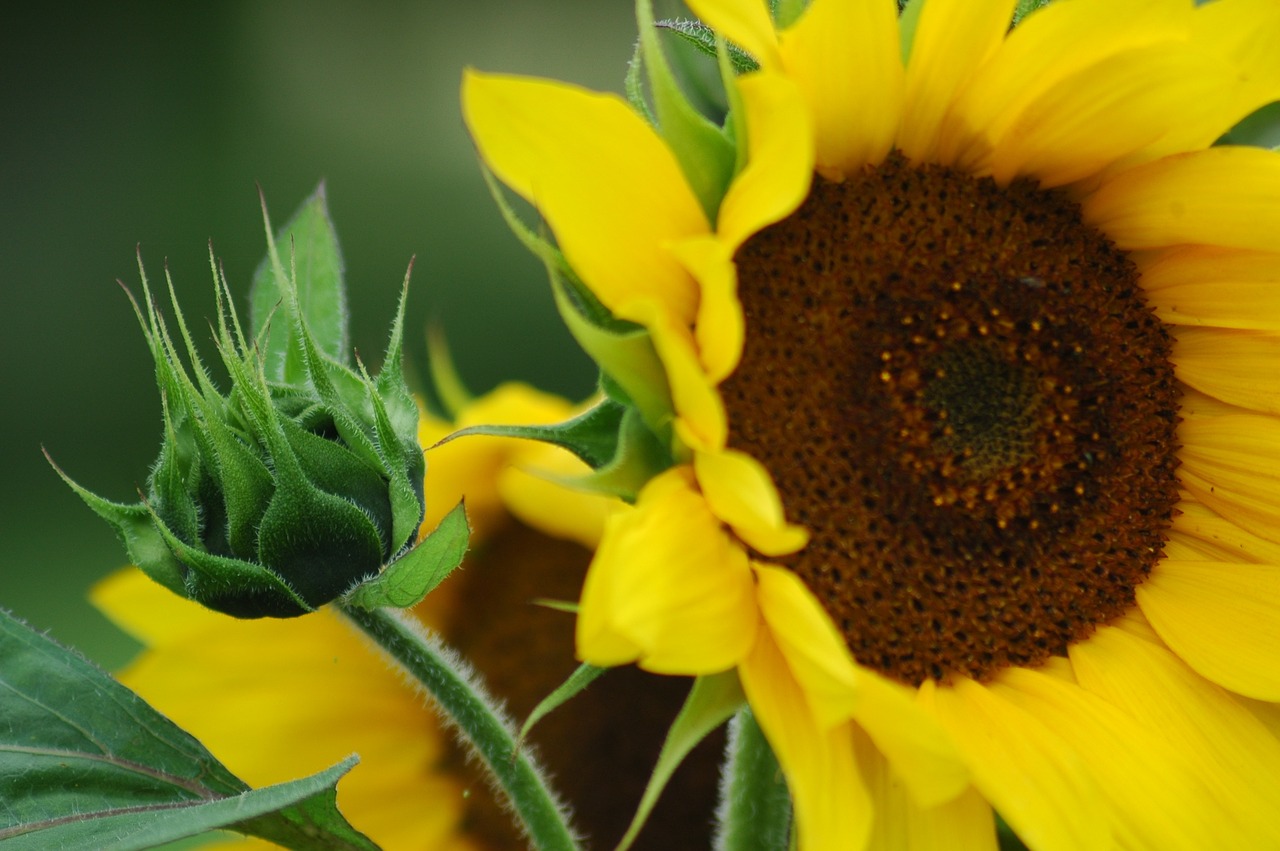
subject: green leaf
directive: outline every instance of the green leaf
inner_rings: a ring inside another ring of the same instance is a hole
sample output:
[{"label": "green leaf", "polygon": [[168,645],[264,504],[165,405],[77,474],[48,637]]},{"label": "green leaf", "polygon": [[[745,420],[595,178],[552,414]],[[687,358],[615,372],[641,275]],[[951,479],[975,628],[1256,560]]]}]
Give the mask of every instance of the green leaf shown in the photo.
[{"label": "green leaf", "polygon": [[606,399],[579,416],[558,424],[544,425],[477,425],[455,431],[439,443],[445,443],[461,437],[481,435],[535,440],[555,445],[571,451],[594,469],[602,467],[614,458],[617,452],[620,429],[627,407],[610,399]]},{"label": "green leaf", "polygon": [[86,504],[115,530],[130,560],[144,571],[150,578],[179,595],[184,595],[184,569],[167,545],[161,533],[152,522],[150,513],[144,504],[123,504],[107,500],[89,491],[70,478],[45,451],[46,459],[61,478]]},{"label": "green leaf", "polygon": [[557,708],[580,693],[609,669],[583,663],[557,688],[534,708],[521,727],[516,746],[520,746],[537,723]]},{"label": "green leaf", "polygon": [[1049,4],[1052,0],[1019,0],[1014,10],[1013,21],[1014,25],[1020,24],[1027,16]]},{"label": "green leaf", "polygon": [[716,223],[720,203],[733,176],[735,150],[720,128],[698,112],[689,102],[681,90],[661,48],[654,23],[651,0],[638,0],[636,6],[644,66],[647,71],[660,131],[679,162],[686,179],[698,198],[710,223]]},{"label": "green leaf", "polygon": [[[717,58],[717,46],[715,34],[711,28],[700,22],[677,19],[661,20],[654,25],[658,28],[664,29],[692,46],[699,52],[713,59]],[[735,74],[749,73],[759,69],[759,64],[748,52],[730,43],[727,47],[730,62]]]},{"label": "green leaf", "polygon": [[334,783],[357,761],[353,758],[311,777],[254,791],[226,769],[196,741],[100,669],[0,611],[0,763],[0,840],[7,851],[139,849],[224,828],[271,839],[294,849],[373,849],[377,847],[344,820],[334,805]]},{"label": "green leaf", "polygon": [[671,453],[645,425],[639,411],[630,406],[626,411],[619,429],[615,455],[610,461],[585,477],[565,481],[566,486],[615,496],[632,504],[645,483],[674,464]]},{"label": "green leaf", "polygon": [[632,845],[669,779],[688,753],[711,732],[732,717],[743,704],[744,698],[736,672],[729,671],[720,674],[701,676],[696,679],[683,707],[669,730],[653,772],[631,824],[615,851],[625,851]]},{"label": "green leaf", "polygon": [[407,608],[417,604],[461,563],[468,547],[470,532],[463,504],[461,503],[443,518],[435,530],[400,558],[385,568],[380,575],[357,586],[343,598],[346,604],[370,611],[382,607]]},{"label": "green leaf", "polygon": [[[270,323],[262,353],[267,377],[275,381],[296,383],[303,377],[299,343],[285,313],[276,309],[283,306],[290,267],[295,275],[303,319],[321,351],[339,363],[348,363],[349,348],[348,317],[343,263],[335,231],[328,213],[324,185],[320,184],[273,240],[268,220],[267,234],[271,251],[255,272],[251,292],[251,317],[253,336],[258,337]],[[292,266],[286,266],[284,261],[291,258]]]}]

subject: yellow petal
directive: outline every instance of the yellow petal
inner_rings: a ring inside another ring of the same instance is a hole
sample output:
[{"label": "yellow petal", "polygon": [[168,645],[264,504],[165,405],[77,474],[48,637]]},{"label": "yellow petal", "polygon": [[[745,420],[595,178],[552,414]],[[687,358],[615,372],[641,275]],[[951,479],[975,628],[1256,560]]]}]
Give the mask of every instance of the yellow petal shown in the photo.
[{"label": "yellow petal", "polygon": [[730,41],[748,52],[767,69],[776,68],[780,63],[777,45],[777,39],[768,7],[764,0],[688,0],[687,5],[697,19],[714,29]]},{"label": "yellow petal", "polygon": [[1137,588],[1137,601],[1148,620],[1168,646],[1202,676],[1228,689],[1258,700],[1280,701],[1280,621],[1280,566],[1215,562],[1190,562],[1166,560]]},{"label": "yellow petal", "polygon": [[1204,327],[1179,328],[1172,356],[1178,378],[1203,392],[1226,402],[1249,410],[1267,413],[1280,413],[1280,385],[1266,381],[1259,381],[1259,376],[1280,376],[1280,335],[1260,332]]},{"label": "yellow petal", "polygon": [[539,444],[515,439],[484,436],[465,437],[437,446],[432,445],[456,429],[478,424],[547,424],[569,419],[575,408],[563,399],[519,383],[506,383],[477,399],[459,414],[458,423],[446,424],[425,418],[419,434],[422,445],[427,446],[426,509],[423,530],[428,532],[466,495],[468,517],[474,530],[481,538],[495,530],[503,521],[507,513],[497,487],[502,471],[522,458],[541,455]]},{"label": "yellow petal", "polygon": [[855,664],[845,643],[820,605],[797,575],[785,569],[755,563],[760,610],[773,640],[807,699],[820,727],[830,727],[852,718],[888,760],[917,805],[932,808],[956,797],[969,785],[968,772],[945,732],[931,715],[915,701],[914,691]]},{"label": "yellow petal", "polygon": [[1194,46],[1222,60],[1232,72],[1220,85],[1215,95],[1206,105],[1210,109],[1197,120],[1186,120],[1173,123],[1166,136],[1143,152],[1140,159],[1153,159],[1172,154],[1208,147],[1219,136],[1255,110],[1280,99],[1280,64],[1274,59],[1280,50],[1280,6],[1272,0],[1224,0],[1220,2],[1197,4],[1191,23]]},{"label": "yellow petal", "polygon": [[873,817],[869,795],[856,770],[852,727],[847,723],[824,729],[818,723],[804,691],[767,629],[760,629],[754,648],[739,670],[743,688],[750,705],[783,770],[794,801],[800,848],[810,851],[857,851],[864,848]]},{"label": "yellow petal", "polygon": [[860,665],[857,670],[857,703],[853,711],[853,718],[888,761],[895,775],[902,783],[916,806],[928,809],[940,807],[963,793],[970,784],[970,773],[949,735],[930,712],[915,699],[915,691]]},{"label": "yellow petal", "polygon": [[794,83],[780,74],[762,72],[737,78],[737,88],[744,104],[747,132],[748,159],[744,168],[734,179],[721,204],[717,226],[717,235],[732,252],[757,231],[780,220],[798,208],[808,193],[814,165],[813,136],[804,102]]},{"label": "yellow petal", "polygon": [[1233,415],[1250,414],[1247,410],[1207,395],[1193,388],[1184,385],[1182,396],[1179,402],[1180,407],[1179,412],[1183,419],[1190,419]]},{"label": "yellow petal", "polygon": [[1265,701],[1260,701],[1241,696],[1237,696],[1238,701],[1249,710],[1276,738],[1280,740],[1280,703]]},{"label": "yellow petal", "polygon": [[859,768],[872,796],[875,818],[867,847],[876,851],[996,851],[998,844],[992,808],[972,787],[940,806],[923,807],[913,800],[890,764],[866,737],[854,732]]},{"label": "yellow petal", "polygon": [[718,451],[724,447],[727,437],[727,420],[723,402],[700,359],[694,337],[687,326],[659,305],[652,302],[638,302],[630,305],[625,317],[646,327],[650,332],[656,353],[665,368],[677,417],[675,427],[678,436],[689,448],[706,451]]},{"label": "yellow petal", "polygon": [[1001,184],[1023,175],[1033,176],[1045,187],[1058,186],[1094,175],[1164,136],[1169,128],[1185,123],[1203,124],[1206,116],[1216,110],[1215,99],[1235,74],[1223,61],[1178,43],[1142,48],[1104,59],[1058,82],[1026,107],[1002,135],[993,140],[991,174]]},{"label": "yellow petal", "polygon": [[1226,814],[1208,804],[1210,792],[1196,764],[1160,731],[1082,688],[1030,670],[1014,668],[1001,673],[992,690],[1046,724],[1085,764],[1103,792],[1109,814],[1102,819],[1111,823],[1117,847],[1193,851],[1217,847],[1219,822]]},{"label": "yellow petal", "polygon": [[[418,696],[405,688],[400,677],[336,613],[324,609],[300,619],[241,620],[219,615],[196,619],[200,626],[159,642],[119,675],[121,680],[201,741],[236,774],[257,787],[312,773],[358,751],[362,769],[345,777],[338,791],[338,805],[359,828],[385,847],[436,848],[458,830],[464,799],[459,783],[432,771],[444,756],[443,736]],[[155,600],[137,616],[164,622],[190,608],[170,594],[167,600]]]},{"label": "yellow petal", "polygon": [[1280,743],[1256,717],[1224,690],[1202,678],[1168,650],[1113,627],[1104,627],[1069,650],[1080,684],[1136,718],[1145,727],[1156,731],[1192,761],[1219,809],[1219,844],[1237,847],[1280,847],[1280,822],[1273,817],[1280,811],[1280,784],[1275,783],[1276,767],[1280,765]]},{"label": "yellow petal", "polygon": [[606,306],[617,311],[635,299],[657,300],[686,322],[692,323],[697,304],[697,287],[683,267],[662,246],[710,231],[708,223],[674,156],[656,132],[618,96],[591,92],[561,83],[467,72],[464,79],[463,100],[465,119],[482,156],[497,176],[537,208],[551,227],[569,263]]},{"label": "yellow petal", "polygon": [[1084,763],[1043,720],[971,680],[963,679],[950,686],[938,686],[930,679],[921,686],[921,701],[935,713],[968,763],[976,787],[1028,845],[1041,851],[1071,851],[1110,847],[1107,813],[1099,790]]},{"label": "yellow petal", "polygon": [[1181,442],[1179,479],[1183,486],[1200,501],[1228,520],[1265,539],[1280,543],[1280,449],[1280,422],[1272,417],[1250,414],[1192,417],[1185,412],[1177,433]]},{"label": "yellow petal", "polygon": [[1148,302],[1163,321],[1182,326],[1206,325],[1220,327],[1280,332],[1280,254],[1196,246],[1183,246],[1156,252],[1143,252],[1136,256],[1141,273],[1142,285]]},{"label": "yellow petal", "polygon": [[742,307],[737,297],[737,274],[730,249],[718,239],[707,237],[683,242],[673,247],[672,251],[698,282],[701,294],[694,333],[699,357],[709,384],[716,384],[728,376],[737,366],[742,355],[745,331]]},{"label": "yellow petal", "polygon": [[755,637],[758,620],[753,579],[745,552],[729,536],[693,486],[691,469],[679,466],[653,479],[641,492],[634,510],[621,510],[608,519],[602,540],[585,581],[577,625],[577,647],[582,660],[606,667],[636,661],[641,667],[660,673],[696,675],[718,672],[732,667],[745,657]]},{"label": "yellow petal", "polygon": [[944,122],[939,152],[942,163],[959,164],[980,174],[989,171],[992,147],[1009,133],[1011,127],[1048,91],[1066,79],[1112,57],[1123,55],[1133,50],[1187,37],[1191,5],[1174,0],[1074,0],[1041,8],[1012,31],[999,50],[974,73],[971,83],[963,89]]},{"label": "yellow petal", "polygon": [[753,565],[756,574],[759,608],[772,638],[812,709],[819,724],[826,727],[849,719],[857,701],[854,662],[845,643],[820,605],[797,575],[788,570],[757,563]]},{"label": "yellow petal", "polygon": [[945,0],[931,0],[924,3],[916,28],[912,52],[905,73],[904,104],[897,143],[900,150],[909,158],[916,161],[931,161],[937,157],[940,130],[946,113],[972,75],[1001,45],[1008,30],[1016,0],[981,0],[977,2],[949,2]]},{"label": "yellow petal", "polygon": [[554,537],[575,541],[590,549],[594,549],[603,533],[605,519],[618,504],[615,499],[576,489],[568,483],[591,472],[586,463],[564,450],[542,444],[539,451],[522,457],[519,465],[504,469],[498,478],[498,492],[507,511],[530,527]]},{"label": "yellow petal", "polygon": [[[1280,544],[1256,536],[1224,518],[1197,500],[1183,498],[1178,503],[1179,514],[1174,518],[1170,532],[1170,540],[1166,545],[1166,557],[1202,561],[1232,561],[1280,564]],[[1186,549],[1177,550],[1175,544]]]},{"label": "yellow petal", "polygon": [[816,169],[826,177],[838,180],[866,166],[880,163],[892,148],[902,109],[903,72],[895,6],[885,1],[814,0],[795,25],[782,33],[778,43],[787,75],[796,82],[809,113],[814,132]]},{"label": "yellow petal", "polygon": [[1219,147],[1167,158],[1117,173],[1081,202],[1085,220],[1101,230],[1124,250],[1158,248],[1187,243],[1274,252],[1280,244],[1280,161],[1280,152],[1244,147]]},{"label": "yellow petal", "polygon": [[780,497],[769,473],[759,462],[745,453],[726,449],[716,453],[700,452],[694,454],[694,465],[699,484],[713,512],[749,545],[764,555],[776,556],[796,552],[808,542],[808,532],[802,527],[787,523]]}]

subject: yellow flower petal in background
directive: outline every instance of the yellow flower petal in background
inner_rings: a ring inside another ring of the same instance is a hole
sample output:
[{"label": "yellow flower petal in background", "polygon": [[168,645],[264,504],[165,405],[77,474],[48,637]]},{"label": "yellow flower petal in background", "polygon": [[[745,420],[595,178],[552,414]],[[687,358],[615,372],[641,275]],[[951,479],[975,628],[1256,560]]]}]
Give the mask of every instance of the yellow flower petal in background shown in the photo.
[{"label": "yellow flower petal in background", "polygon": [[471,403],[455,422],[424,414],[420,421],[419,440],[425,448],[431,486],[423,526],[424,532],[434,528],[465,494],[469,522],[478,535],[483,536],[500,523],[506,512],[498,488],[504,472],[514,464],[532,464],[536,458],[544,463],[573,463],[569,461],[552,462],[544,459],[572,457],[564,450],[532,442],[485,436],[474,436],[435,445],[456,430],[473,425],[548,424],[563,421],[575,413],[574,407],[563,399],[519,383],[507,383]]},{"label": "yellow flower petal in background", "polygon": [[114,576],[93,593],[94,603],[125,629],[146,639],[152,648],[119,675],[120,680],[196,736],[235,773],[251,785],[260,786],[305,776],[358,752],[362,761],[338,786],[338,805],[358,827],[386,849],[449,848],[459,841],[464,797],[462,785],[441,768],[446,740],[415,694],[335,613],[325,609],[304,618],[241,620],[210,612],[167,591],[131,567]]},{"label": "yellow flower petal in background", "polygon": [[583,590],[577,629],[579,651],[584,661],[603,666],[636,662],[645,669],[661,673],[708,674],[734,667],[748,652],[757,629],[752,576],[745,552],[729,537],[695,488],[688,468],[676,468],[652,480],[641,493],[634,509],[612,515],[606,525],[606,532]]},{"label": "yellow flower petal in background", "polygon": [[696,285],[685,270],[663,247],[672,242],[706,233],[710,228],[698,201],[686,184],[678,162],[655,131],[620,98],[549,81],[486,75],[470,70],[463,81],[463,101],[466,120],[482,156],[499,177],[538,209],[555,231],[565,256],[605,305],[627,317],[629,304],[639,299],[658,299],[687,323],[692,323],[697,305]]},{"label": "yellow flower petal in background", "polygon": [[1138,604],[1161,638],[1201,676],[1228,689],[1259,700],[1280,702],[1280,655],[1274,651],[1280,644],[1280,565],[1165,561],[1137,591]]},{"label": "yellow flower petal in background", "polygon": [[796,83],[807,106],[814,134],[816,171],[835,181],[869,164],[879,163],[892,148],[902,108],[903,70],[899,45],[896,10],[891,3],[836,0],[814,0],[798,22],[780,35],[780,51],[787,74]]},{"label": "yellow flower petal in background", "polygon": [[[555,537],[574,541],[593,550],[601,538],[605,520],[615,506],[614,502],[597,494],[577,489],[570,483],[588,471],[585,463],[566,452],[555,451],[546,457],[536,455],[518,462],[527,466],[509,467],[501,473],[498,483],[498,491],[507,510],[526,525],[543,531]],[[539,445],[547,450],[553,447]]]}]

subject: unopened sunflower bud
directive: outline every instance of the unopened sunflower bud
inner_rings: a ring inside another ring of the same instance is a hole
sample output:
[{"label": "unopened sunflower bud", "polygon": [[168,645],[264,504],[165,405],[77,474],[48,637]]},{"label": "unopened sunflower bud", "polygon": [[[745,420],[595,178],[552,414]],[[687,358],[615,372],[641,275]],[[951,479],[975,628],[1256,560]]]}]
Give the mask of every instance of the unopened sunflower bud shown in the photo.
[{"label": "unopened sunflower bud", "polygon": [[[246,338],[232,304],[224,276],[214,267],[218,293],[217,350],[231,380],[230,393],[221,393],[200,361],[169,284],[179,335],[175,338],[156,307],[144,274],[145,309],[133,302],[154,358],[164,413],[165,438],[139,503],[130,505],[107,501],[66,480],[120,535],[132,559],[157,582],[210,608],[239,617],[296,617],[349,592],[413,549],[424,512],[422,451],[417,440],[418,409],[403,380],[401,347],[403,296],[381,373],[373,379],[358,361],[354,370],[321,351],[304,318],[295,281],[286,280],[275,257],[282,298],[269,323],[288,323],[282,352],[271,352],[269,326],[258,329],[257,339]],[[280,353],[286,363],[269,379],[267,358]],[[179,346],[186,350],[189,370],[179,358]]]}]

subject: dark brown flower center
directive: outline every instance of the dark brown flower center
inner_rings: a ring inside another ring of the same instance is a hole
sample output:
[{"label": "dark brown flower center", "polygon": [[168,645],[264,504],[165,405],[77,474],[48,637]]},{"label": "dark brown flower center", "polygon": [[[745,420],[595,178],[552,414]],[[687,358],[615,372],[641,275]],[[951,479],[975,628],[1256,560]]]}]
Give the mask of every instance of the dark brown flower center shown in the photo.
[{"label": "dark brown flower center", "polygon": [[1169,360],[1170,336],[1143,301],[1134,266],[1103,235],[1082,223],[1076,203],[1024,180],[1007,187],[938,166],[911,166],[897,155],[838,184],[818,177],[802,209],[752,238],[736,255],[748,334],[743,362],[721,387],[731,419],[730,444],[764,462],[778,484],[789,517],[813,534],[805,550],[779,561],[799,574],[822,602],[860,662],[909,684],[961,674],[987,679],[1006,665],[1037,665],[1133,605],[1135,588],[1159,558],[1177,498],[1175,431],[1180,390]]}]

